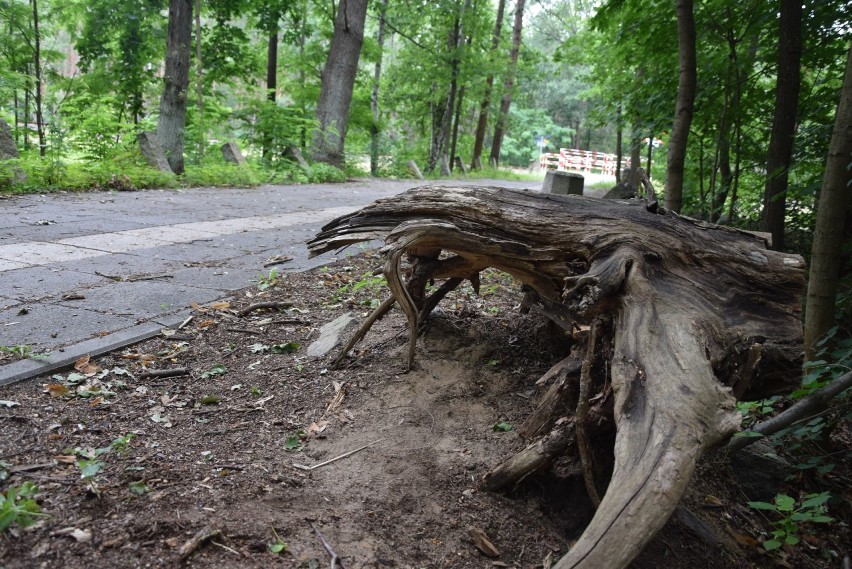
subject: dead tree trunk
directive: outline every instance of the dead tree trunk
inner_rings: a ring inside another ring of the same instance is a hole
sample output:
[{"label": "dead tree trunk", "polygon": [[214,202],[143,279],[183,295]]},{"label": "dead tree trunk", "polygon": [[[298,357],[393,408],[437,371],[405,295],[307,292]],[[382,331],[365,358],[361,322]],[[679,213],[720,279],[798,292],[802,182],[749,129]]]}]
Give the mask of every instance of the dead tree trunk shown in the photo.
[{"label": "dead tree trunk", "polygon": [[[740,422],[733,403],[739,396],[759,397],[788,390],[798,383],[794,372],[800,364],[802,341],[800,313],[804,263],[800,257],[767,250],[764,241],[753,235],[684,218],[638,200],[632,205],[575,196],[557,196],[492,188],[426,187],[388,198],[331,222],[308,244],[313,255],[354,243],[384,237],[386,242],[384,273],[392,295],[357,334],[361,334],[396,301],[409,320],[408,364],[413,360],[419,325],[447,290],[467,278],[477,285],[479,272],[489,266],[510,273],[527,287],[540,312],[565,329],[581,329],[596,320],[588,341],[604,348],[588,351],[581,367],[578,390],[569,384],[576,379],[576,363],[566,361],[549,372],[565,385],[551,389],[549,397],[559,398],[551,417],[536,417],[525,424],[526,435],[546,433],[489,475],[487,488],[519,480],[517,475],[542,466],[559,453],[579,453],[589,488],[601,471],[587,451],[602,438],[593,437],[597,425],[607,422],[614,428],[614,462],[608,488],[587,530],[556,567],[624,568],[662,526],[678,504],[702,451],[730,437]],[[429,298],[425,286],[431,279],[448,281]],[[563,412],[578,398],[576,415]]]}]

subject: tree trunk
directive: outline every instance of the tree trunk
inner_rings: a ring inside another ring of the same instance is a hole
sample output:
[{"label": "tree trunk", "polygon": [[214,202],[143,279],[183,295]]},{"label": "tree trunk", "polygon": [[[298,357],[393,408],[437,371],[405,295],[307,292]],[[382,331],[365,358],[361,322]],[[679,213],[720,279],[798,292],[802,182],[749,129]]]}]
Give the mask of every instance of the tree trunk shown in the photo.
[{"label": "tree trunk", "polygon": [[831,139],[822,188],[820,195],[813,243],[805,317],[805,346],[807,360],[813,359],[817,341],[833,326],[838,287],[841,249],[844,239],[844,223],[852,210],[852,169],[848,166],[852,161],[852,49],[850,47],[840,100],[837,108],[834,128]]},{"label": "tree trunk", "polygon": [[[434,278],[450,281],[470,280],[475,286],[480,271],[490,266],[510,274],[548,306],[549,317],[562,325],[563,320],[584,324],[607,321],[599,342],[609,348],[590,352],[605,365],[581,365],[579,394],[584,394],[584,375],[596,389],[611,385],[612,404],[601,408],[616,429],[614,449],[603,449],[597,456],[614,455],[613,475],[593,520],[556,568],[622,569],[667,521],[684,492],[702,452],[728,437],[740,423],[733,394],[758,398],[794,388],[800,380],[789,372],[800,364],[801,344],[800,308],[804,265],[801,257],[765,250],[762,240],[744,232],[705,224],[656,209],[654,201],[645,206],[573,196],[557,196],[492,188],[426,186],[387,198],[331,222],[308,244],[312,255],[385,236],[384,275],[393,296],[375,311],[386,311],[395,300],[409,322],[408,365],[413,361],[419,326],[434,308],[425,286]],[[533,443],[520,461],[536,469],[571,442],[570,426],[563,421],[539,445]],[[743,374],[745,361],[757,350],[762,364]],[[577,412],[576,423],[587,421]]]},{"label": "tree trunk", "polygon": [[777,250],[783,250],[788,171],[791,164],[801,77],[800,62],[802,51],[802,40],[801,33],[803,8],[800,0],[781,0],[780,7],[778,56],[778,66],[776,84],[776,103],[767,161],[767,178],[764,197],[763,230],[772,234],[772,247]]},{"label": "tree trunk", "polygon": [[683,189],[684,167],[689,131],[693,116],[696,90],[696,53],[695,46],[696,36],[692,0],[677,0],[676,6],[679,61],[679,80],[676,107],[668,151],[665,191],[666,208],[680,214],[683,198]]},{"label": "tree trunk", "polygon": [[463,19],[465,12],[470,4],[470,0],[466,0],[461,6],[450,36],[449,46],[452,53],[450,64],[451,76],[445,108],[442,119],[439,155],[445,157],[448,165],[452,169],[453,156],[448,155],[449,147],[452,136],[452,127],[458,89],[458,77],[461,60],[461,53],[464,43]]},{"label": "tree trunk", "polygon": [[34,43],[33,57],[34,63],[34,80],[35,78],[34,93],[37,131],[39,146],[39,155],[43,157],[46,152],[46,144],[44,123],[42,94],[43,86],[40,46],[41,42],[39,27],[39,19],[38,0],[32,0]]},{"label": "tree trunk", "polygon": [[384,41],[386,22],[386,15],[388,0],[381,0],[379,11],[379,20],[376,40],[379,53],[374,70],[374,75],[373,86],[371,94],[371,109],[373,117],[373,122],[371,126],[371,138],[370,167],[371,175],[375,176],[378,174],[379,160],[380,134],[380,117],[379,98],[380,82],[382,71]]},{"label": "tree trunk", "polygon": [[164,89],[160,105],[160,114],[157,129],[157,138],[174,173],[181,175],[184,171],[184,139],[189,80],[189,69],[192,29],[192,0],[170,0],[168,32],[164,77]]},{"label": "tree trunk", "polygon": [[[487,124],[487,119],[494,80],[494,74],[490,72],[486,79],[485,90],[482,101],[480,105],[480,112],[475,133],[473,152],[471,163],[471,169],[481,169],[481,156],[484,145],[484,141]],[[504,17],[506,0],[499,0],[497,10],[494,32],[492,39],[491,52],[493,54],[497,51],[500,41],[500,37],[502,29],[502,22]]]},{"label": "tree trunk", "polygon": [[[198,159],[200,163],[203,158],[206,144],[206,130],[204,122],[203,83],[202,40],[201,13],[201,0],[195,0],[196,60],[196,101],[198,117],[198,128],[199,132],[198,149]],[[137,124],[137,113],[134,109],[134,124]]]},{"label": "tree trunk", "polygon": [[459,90],[457,98],[455,111],[454,115],[450,148],[450,159],[451,171],[454,167],[457,148],[459,126],[464,99],[465,91],[465,85],[462,85]]},{"label": "tree trunk", "polygon": [[521,41],[525,0],[517,0],[512,37],[512,45],[509,64],[506,75],[500,109],[493,137],[489,160],[495,166],[499,164],[499,160],[503,137],[507,126],[512,97]]},{"label": "tree trunk", "polygon": [[621,183],[621,173],[623,157],[623,152],[622,148],[623,142],[623,118],[621,101],[616,106],[616,125],[617,129],[616,136],[616,170],[615,172],[617,184]]},{"label": "tree trunk", "polygon": [[[267,47],[266,86],[266,99],[271,103],[276,103],[277,94],[278,43],[279,29],[278,21],[281,16],[274,14],[275,22],[269,22],[270,28]],[[269,131],[263,132],[262,154],[265,160],[269,160],[271,156],[273,141],[273,133]],[[271,129],[271,124],[266,126]]]},{"label": "tree trunk", "polygon": [[630,156],[631,164],[631,173],[629,181],[628,181],[631,187],[638,190],[640,184],[638,171],[641,165],[641,131],[640,126],[634,123],[632,129],[631,152]]},{"label": "tree trunk", "polygon": [[344,161],[344,143],[348,126],[350,107],[364,33],[364,29],[368,0],[341,0],[335,20],[334,33],[325,67],[322,74],[321,89],[316,114],[319,127],[314,136],[312,155],[314,160],[341,167]]}]

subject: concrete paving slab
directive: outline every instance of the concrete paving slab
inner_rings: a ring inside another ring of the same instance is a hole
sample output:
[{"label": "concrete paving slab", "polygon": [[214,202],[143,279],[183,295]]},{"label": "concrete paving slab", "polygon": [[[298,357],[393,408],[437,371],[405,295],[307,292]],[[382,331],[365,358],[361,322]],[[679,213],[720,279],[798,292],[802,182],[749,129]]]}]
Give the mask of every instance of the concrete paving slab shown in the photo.
[{"label": "concrete paving slab", "polygon": [[201,303],[212,301],[224,295],[227,291],[213,290],[193,287],[182,284],[169,282],[169,278],[131,282],[120,282],[87,290],[84,299],[58,302],[59,305],[122,317],[131,317],[135,320],[143,320],[155,318],[184,309],[194,302]]},{"label": "concrete paving slab", "polygon": [[[6,231],[0,230],[0,244],[16,243],[34,241],[45,241],[52,242],[73,237],[88,235],[94,235],[116,231],[116,221],[100,218],[88,218],[86,219],[79,219],[69,222],[54,222],[49,225],[34,226],[30,225],[15,227]],[[141,224],[122,221],[120,229],[132,229],[145,227]]]},{"label": "concrete paving slab", "polygon": [[149,238],[158,242],[183,243],[187,243],[199,240],[208,240],[219,236],[218,232],[211,232],[191,229],[187,228],[183,225],[175,226],[162,226],[126,231],[122,232],[123,234],[135,236],[142,238]]},{"label": "concrete paving slab", "polygon": [[22,315],[18,306],[0,311],[0,332],[2,336],[1,345],[30,345],[37,351],[49,350],[133,326],[137,323],[134,317],[125,317],[100,313],[72,307],[46,303],[26,303],[27,313]]},{"label": "concrete paving slab", "polygon": [[57,242],[58,244],[89,249],[106,253],[122,253],[149,248],[168,243],[167,241],[154,239],[150,236],[142,236],[130,234],[126,232],[116,232],[97,235],[84,236],[65,239]]},{"label": "concrete paving slab", "polygon": [[0,272],[0,290],[4,296],[19,301],[32,301],[38,299],[55,300],[63,294],[74,292],[103,283],[105,278],[95,275],[64,269],[41,266],[35,266],[12,271]]},{"label": "concrete paving slab", "polygon": [[0,273],[30,267],[34,266],[31,264],[25,263],[17,261],[8,260],[0,258]]},{"label": "concrete paving slab", "polygon": [[0,246],[0,259],[13,262],[29,264],[47,264],[77,260],[102,255],[103,252],[80,248],[67,245],[45,242],[30,242],[28,243],[18,243]]},{"label": "concrete paving slab", "polygon": [[170,260],[158,259],[152,256],[144,256],[133,253],[117,253],[55,265],[56,267],[95,275],[107,275],[107,279],[111,277],[115,280],[131,280],[136,277],[168,272],[181,265],[176,261]]}]

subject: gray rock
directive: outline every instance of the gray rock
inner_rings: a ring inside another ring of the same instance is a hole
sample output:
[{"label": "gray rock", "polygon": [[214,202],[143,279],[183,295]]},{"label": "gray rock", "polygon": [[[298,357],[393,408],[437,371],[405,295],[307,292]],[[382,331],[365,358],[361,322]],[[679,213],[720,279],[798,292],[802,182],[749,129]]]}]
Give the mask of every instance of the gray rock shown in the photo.
[{"label": "gray rock", "polygon": [[19,159],[19,154],[10,125],[1,119],[0,120],[0,160]]},{"label": "gray rock", "polygon": [[628,199],[636,197],[636,190],[630,185],[624,182],[621,182],[606,192],[602,199]]},{"label": "gray rock", "polygon": [[583,195],[584,177],[580,174],[554,170],[547,171],[542,189],[543,193],[562,195]]},{"label": "gray rock", "polygon": [[221,146],[221,150],[224,160],[229,163],[235,164],[239,166],[243,166],[247,164],[246,160],[236,143],[232,142],[226,142]]},{"label": "gray rock", "polygon": [[347,313],[324,325],[320,329],[320,337],[310,345],[307,350],[307,355],[313,357],[322,357],[338,346],[342,344],[342,339],[357,323],[357,319],[352,313]]},{"label": "gray rock", "polygon": [[733,453],[730,458],[730,465],[742,491],[749,500],[771,502],[779,492],[782,484],[786,478],[795,472],[795,468],[788,462],[777,455],[771,445],[764,441],[758,441],[740,451]]},{"label": "gray rock", "polygon": [[151,132],[140,132],[137,136],[141,151],[149,165],[163,172],[173,172],[165,155],[163,150],[158,141],[155,133]]}]

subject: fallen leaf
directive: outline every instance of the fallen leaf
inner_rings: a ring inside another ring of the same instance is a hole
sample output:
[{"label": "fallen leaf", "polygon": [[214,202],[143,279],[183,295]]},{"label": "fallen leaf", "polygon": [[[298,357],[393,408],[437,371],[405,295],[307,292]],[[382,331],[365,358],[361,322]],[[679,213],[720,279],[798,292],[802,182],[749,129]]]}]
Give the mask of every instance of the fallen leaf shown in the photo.
[{"label": "fallen leaf", "polygon": [[53,457],[57,462],[67,464],[76,464],[77,457],[73,455],[59,455]]},{"label": "fallen leaf", "polygon": [[92,407],[102,404],[104,401],[104,397],[102,396],[98,396],[88,404]]},{"label": "fallen leaf", "polygon": [[1,400],[0,401],[0,406],[5,406],[3,407],[11,408],[16,406],[20,406],[20,403],[15,401]]},{"label": "fallen leaf", "polygon": [[474,526],[469,526],[468,532],[475,546],[485,555],[492,558],[498,557],[502,554],[497,547],[490,541],[484,531]]},{"label": "fallen leaf", "polygon": [[164,540],[164,543],[169,547],[174,548],[178,546],[180,542],[178,537],[172,537]]},{"label": "fallen leaf", "polygon": [[82,356],[76,361],[74,365],[74,369],[79,372],[86,376],[92,376],[96,374],[100,371],[100,367],[90,362],[90,355],[87,354]]},{"label": "fallen leaf", "polygon": [[307,430],[308,436],[316,436],[320,434],[327,428],[328,424],[328,420],[322,420],[320,421],[311,423]]},{"label": "fallen leaf", "polygon": [[198,328],[207,328],[215,325],[218,323],[214,320],[208,319],[202,321],[197,324]]},{"label": "fallen leaf", "polygon": [[62,397],[68,395],[69,389],[65,385],[59,384],[49,384],[46,388],[48,393],[53,397]]},{"label": "fallen leaf", "polygon": [[218,301],[208,304],[207,306],[215,310],[226,310],[230,308],[230,302],[226,301]]}]

